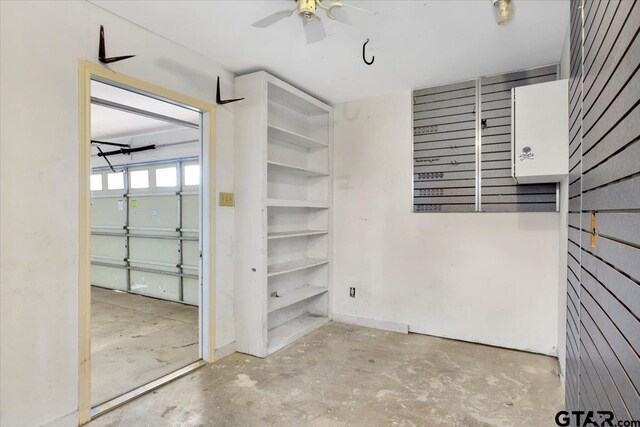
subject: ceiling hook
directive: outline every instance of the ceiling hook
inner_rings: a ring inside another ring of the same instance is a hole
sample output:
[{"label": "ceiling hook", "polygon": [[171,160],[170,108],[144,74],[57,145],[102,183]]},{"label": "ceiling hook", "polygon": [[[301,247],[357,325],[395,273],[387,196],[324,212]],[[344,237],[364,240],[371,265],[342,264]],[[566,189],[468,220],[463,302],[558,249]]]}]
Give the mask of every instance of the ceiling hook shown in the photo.
[{"label": "ceiling hook", "polygon": [[366,56],[366,46],[369,42],[369,39],[367,39],[367,40],[363,45],[363,60],[367,65],[371,65],[374,63],[375,57],[376,56],[372,56],[371,61],[367,61]]}]

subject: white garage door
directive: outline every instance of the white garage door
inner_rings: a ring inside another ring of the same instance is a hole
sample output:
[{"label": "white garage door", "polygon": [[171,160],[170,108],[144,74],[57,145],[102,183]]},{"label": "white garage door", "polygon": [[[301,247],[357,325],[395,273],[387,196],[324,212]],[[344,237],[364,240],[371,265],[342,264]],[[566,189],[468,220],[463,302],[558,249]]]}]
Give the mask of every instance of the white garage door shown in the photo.
[{"label": "white garage door", "polygon": [[96,168],[92,170],[91,182],[92,198],[91,221],[92,285],[111,289],[115,289],[195,305],[199,305],[200,283],[200,244],[199,239],[200,199],[199,195],[200,169],[197,157],[174,160],[132,164],[122,167],[116,167],[116,174],[108,168]]}]

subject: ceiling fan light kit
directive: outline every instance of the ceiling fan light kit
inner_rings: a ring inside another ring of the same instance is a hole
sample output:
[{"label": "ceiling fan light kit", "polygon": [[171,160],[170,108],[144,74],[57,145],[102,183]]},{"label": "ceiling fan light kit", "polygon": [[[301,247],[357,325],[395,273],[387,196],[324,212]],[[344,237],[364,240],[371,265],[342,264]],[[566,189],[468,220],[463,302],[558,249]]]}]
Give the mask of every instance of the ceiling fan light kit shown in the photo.
[{"label": "ceiling fan light kit", "polygon": [[493,0],[493,6],[494,14],[496,21],[497,25],[505,25],[513,20],[514,12],[513,4],[512,0]]},{"label": "ceiling fan light kit", "polygon": [[305,23],[309,22],[316,17],[316,0],[299,0],[298,5],[299,14],[301,15]]},{"label": "ceiling fan light kit", "polygon": [[292,16],[295,11],[301,17],[307,43],[311,44],[321,40],[327,36],[319,13],[319,9],[324,10],[328,18],[334,20],[341,20],[334,13],[334,9],[343,7],[343,3],[337,0],[296,0],[296,8],[281,10],[274,13],[252,24],[255,27],[264,28],[274,24],[283,19]]}]

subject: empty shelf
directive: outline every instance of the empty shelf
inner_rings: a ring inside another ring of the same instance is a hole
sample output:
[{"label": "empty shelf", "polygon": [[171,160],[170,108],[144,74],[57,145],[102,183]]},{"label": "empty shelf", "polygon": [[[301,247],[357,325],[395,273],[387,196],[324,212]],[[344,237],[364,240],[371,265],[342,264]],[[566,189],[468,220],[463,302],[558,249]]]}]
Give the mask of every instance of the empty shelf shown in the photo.
[{"label": "empty shelf", "polygon": [[301,258],[303,259],[268,265],[268,277],[289,273],[314,267],[329,263],[329,259],[311,258]]},{"label": "empty shelf", "polygon": [[269,313],[305,300],[327,292],[328,288],[307,285],[299,288],[281,292],[279,292],[278,297],[270,297],[268,303],[268,311]]},{"label": "empty shelf", "polygon": [[268,239],[278,239],[298,237],[319,235],[328,234],[328,230],[294,230],[296,231],[291,231],[271,232],[267,234]]},{"label": "empty shelf", "polygon": [[270,82],[267,91],[269,100],[292,109],[297,112],[300,112],[312,116],[324,114],[328,114],[331,108],[327,106],[319,101],[312,98],[298,89],[287,84],[286,88]]},{"label": "empty shelf", "polygon": [[267,163],[270,169],[271,169],[283,172],[297,174],[312,177],[321,177],[328,176],[328,173],[316,171],[296,166],[289,165],[277,162],[268,161]]},{"label": "empty shelf", "polygon": [[329,321],[328,317],[306,314],[305,315],[295,318],[283,324],[268,331],[268,354],[272,353],[280,349]]},{"label": "empty shelf", "polygon": [[277,199],[273,199],[269,198],[271,199],[267,199],[267,206],[272,207],[288,207],[311,208],[315,208],[324,209],[329,208],[329,201],[321,201],[299,200]]},{"label": "empty shelf", "polygon": [[296,133],[276,126],[268,125],[268,138],[277,139],[292,144],[300,146],[304,148],[313,149],[328,148],[327,144],[319,141]]}]

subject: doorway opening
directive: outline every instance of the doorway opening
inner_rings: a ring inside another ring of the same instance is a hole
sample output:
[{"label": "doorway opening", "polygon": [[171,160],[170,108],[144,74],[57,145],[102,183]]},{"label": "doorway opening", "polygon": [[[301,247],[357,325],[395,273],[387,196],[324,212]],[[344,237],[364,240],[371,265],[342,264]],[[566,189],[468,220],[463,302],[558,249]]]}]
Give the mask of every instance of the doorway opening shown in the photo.
[{"label": "doorway opening", "polygon": [[89,64],[84,64],[86,81],[81,81],[81,143],[86,143],[81,161],[87,174],[84,187],[86,206],[81,207],[81,226],[80,335],[80,418],[82,422],[122,404],[214,359],[213,308],[211,269],[214,216],[209,195],[212,187],[213,107]]}]

